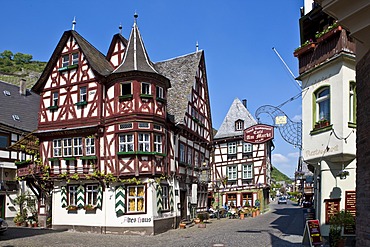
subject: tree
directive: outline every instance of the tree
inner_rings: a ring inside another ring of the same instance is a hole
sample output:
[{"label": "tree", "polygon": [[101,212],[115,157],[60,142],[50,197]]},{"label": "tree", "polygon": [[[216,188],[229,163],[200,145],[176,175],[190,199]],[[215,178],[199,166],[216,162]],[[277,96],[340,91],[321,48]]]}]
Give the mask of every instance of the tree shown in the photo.
[{"label": "tree", "polygon": [[16,63],[19,64],[26,63],[30,63],[30,62],[32,59],[33,58],[32,55],[28,54],[19,53],[19,52],[15,54],[13,58]]},{"label": "tree", "polygon": [[10,50],[4,50],[1,54],[0,52],[0,57],[6,59],[12,60],[13,54]]}]

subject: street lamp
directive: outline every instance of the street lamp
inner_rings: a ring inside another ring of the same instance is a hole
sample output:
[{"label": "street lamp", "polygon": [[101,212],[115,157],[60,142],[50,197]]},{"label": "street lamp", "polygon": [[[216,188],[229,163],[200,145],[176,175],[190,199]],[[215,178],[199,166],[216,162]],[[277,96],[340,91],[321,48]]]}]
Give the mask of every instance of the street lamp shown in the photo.
[{"label": "street lamp", "polygon": [[221,185],[221,181],[217,180],[216,182],[216,186],[215,184],[217,191],[218,195],[218,199],[217,214],[217,218],[219,221],[220,217],[220,195],[219,190]]}]

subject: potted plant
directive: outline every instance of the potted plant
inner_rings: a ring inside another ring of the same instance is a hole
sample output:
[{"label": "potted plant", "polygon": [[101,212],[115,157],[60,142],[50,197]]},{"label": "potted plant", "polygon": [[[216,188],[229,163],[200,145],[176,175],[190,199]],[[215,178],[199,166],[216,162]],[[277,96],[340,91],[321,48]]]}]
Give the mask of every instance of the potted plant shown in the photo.
[{"label": "potted plant", "polygon": [[83,207],[86,211],[95,211],[96,210],[96,206],[89,204],[88,204]]},{"label": "potted plant", "polygon": [[198,225],[198,228],[206,228],[206,225],[204,221],[207,220],[208,220],[209,216],[208,212],[201,212],[199,213],[198,213],[197,217],[200,221]]},{"label": "potted plant", "polygon": [[337,176],[341,177],[339,178],[342,179],[346,179],[346,178],[349,174],[349,172],[344,170],[342,170],[338,172]]},{"label": "potted plant", "polygon": [[347,226],[353,225],[355,224],[355,220],[353,215],[349,212],[345,210],[342,210],[330,218],[329,222],[330,226],[329,237],[330,246],[333,247],[344,247],[345,245],[346,238],[342,236],[342,231],[346,225]]},{"label": "potted plant", "polygon": [[78,209],[79,208],[75,205],[68,205],[66,208],[67,211],[77,211]]}]

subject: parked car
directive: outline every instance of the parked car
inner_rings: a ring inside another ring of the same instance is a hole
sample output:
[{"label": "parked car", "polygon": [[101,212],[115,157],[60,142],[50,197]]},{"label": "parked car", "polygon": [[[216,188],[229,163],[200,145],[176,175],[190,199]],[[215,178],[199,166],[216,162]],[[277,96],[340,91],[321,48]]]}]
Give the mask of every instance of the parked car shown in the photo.
[{"label": "parked car", "polygon": [[278,203],[279,204],[287,204],[287,198],[285,196],[281,196],[280,198],[279,196]]},{"label": "parked car", "polygon": [[0,234],[4,233],[8,228],[8,225],[6,221],[1,218],[0,219]]}]

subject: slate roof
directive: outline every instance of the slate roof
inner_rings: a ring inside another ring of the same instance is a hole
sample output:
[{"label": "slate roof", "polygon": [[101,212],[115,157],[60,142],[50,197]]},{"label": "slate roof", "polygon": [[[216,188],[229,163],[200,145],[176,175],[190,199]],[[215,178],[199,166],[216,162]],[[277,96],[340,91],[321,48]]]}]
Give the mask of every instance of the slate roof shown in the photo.
[{"label": "slate roof", "polygon": [[126,48],[128,43],[128,42],[126,38],[124,37],[119,33],[117,34],[115,34],[112,39],[110,46],[108,50],[106,58],[109,60],[111,58],[112,54],[114,51],[115,46],[117,42],[117,40],[120,40]]},{"label": "slate roof", "polygon": [[159,73],[171,80],[171,87],[168,91],[167,100],[167,111],[170,117],[177,124],[184,124],[184,119],[188,104],[191,93],[192,88],[194,84],[196,73],[198,69],[199,64],[204,52],[202,51],[197,52],[193,53],[168,60],[160,62],[155,63],[155,67]]},{"label": "slate roof", "polygon": [[[28,90],[27,91],[26,95],[21,95],[19,92],[19,86],[14,85],[1,81],[0,82],[0,86],[1,90],[0,95],[0,103],[1,107],[0,116],[0,124],[23,131],[31,132],[37,129],[39,105],[40,101],[40,96],[33,92]],[[19,117],[19,121],[13,119],[13,115],[17,115]],[[5,95],[4,91],[8,91],[10,94],[10,96]]]},{"label": "slate roof", "polygon": [[51,72],[51,71],[55,66],[66,43],[71,36],[74,37],[80,48],[82,52],[85,56],[91,67],[96,73],[102,76],[106,76],[110,75],[113,70],[112,66],[102,53],[99,51],[79,34],[73,30],[68,30],[70,31],[65,31],[60,40],[44,70],[42,74],[39,79],[32,88],[32,91],[40,93],[47,80],[48,76]]},{"label": "slate roof", "polygon": [[233,102],[218,131],[214,137],[214,139],[218,139],[223,138],[243,135],[243,130],[241,131],[236,131],[235,128],[235,122],[240,119],[244,121],[244,129],[245,129],[253,125],[257,124],[257,122],[248,110],[238,98],[235,98]]},{"label": "slate roof", "polygon": [[115,73],[119,73],[131,71],[140,71],[144,72],[157,73],[152,63],[149,58],[139,31],[138,27],[135,22],[132,29],[127,47],[123,60],[122,64],[113,72]]}]

